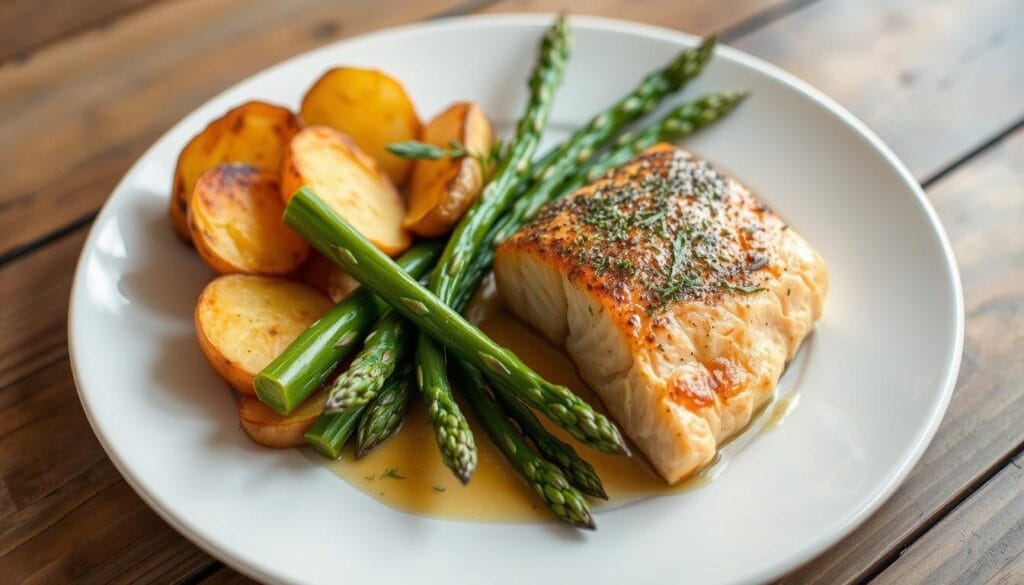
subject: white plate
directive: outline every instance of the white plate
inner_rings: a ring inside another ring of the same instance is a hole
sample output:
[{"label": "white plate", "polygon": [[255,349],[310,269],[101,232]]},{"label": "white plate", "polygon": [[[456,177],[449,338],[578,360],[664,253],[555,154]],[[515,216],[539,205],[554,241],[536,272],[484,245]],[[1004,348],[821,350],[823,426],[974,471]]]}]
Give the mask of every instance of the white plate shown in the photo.
[{"label": "white plate", "polygon": [[[599,531],[587,535],[550,525],[495,525],[436,520],[399,513],[370,499],[297,451],[276,452],[254,447],[239,430],[234,400],[204,361],[194,339],[191,309],[210,272],[171,232],[165,214],[175,157],[187,140],[213,118],[242,101],[257,98],[296,106],[304,90],[328,67],[341,63],[383,68],[403,81],[426,118],[454,99],[478,100],[506,132],[525,99],[525,82],[547,15],[462,18],[394,29],[327,46],[274,67],[230,89],[185,118],[153,146],[126,175],[95,222],[78,267],[69,316],[72,360],[82,402],[97,435],[124,477],[163,518],[210,553],[253,578],[279,582],[469,583],[583,582],[592,583],[744,583],[772,579],[806,561],[848,533],[895,490],[928,444],[950,398],[961,354],[963,312],[958,277],[951,251],[934,213],[913,178],[880,141],[844,109],[795,78],[738,51],[722,47],[706,72],[674,102],[710,89],[747,88],[754,94],[732,117],[686,144],[745,181],[818,248],[830,266],[832,289],[821,324],[804,349],[807,361],[795,384],[802,401],[780,430],[763,434],[741,452],[724,474],[705,488],[598,514]],[[576,46],[552,116],[555,138],[631,88],[639,77],[696,39],[673,31],[595,18],[572,18]]]}]

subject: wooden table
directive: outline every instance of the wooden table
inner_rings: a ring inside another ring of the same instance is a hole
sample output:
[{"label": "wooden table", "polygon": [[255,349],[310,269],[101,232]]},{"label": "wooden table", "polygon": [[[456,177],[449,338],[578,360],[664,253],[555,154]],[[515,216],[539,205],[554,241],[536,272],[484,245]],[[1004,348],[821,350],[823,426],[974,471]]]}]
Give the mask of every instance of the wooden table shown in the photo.
[{"label": "wooden table", "polygon": [[273,63],[316,46],[373,29],[420,20],[484,12],[568,10],[648,22],[701,34],[719,31],[726,42],[785,68],[831,95],[872,127],[901,157],[924,186],[949,233],[964,279],[967,320],[965,352],[957,390],[936,438],[907,481],[884,507],[842,543],[785,579],[789,583],[1024,582],[1024,129],[1024,7],[1019,0],[893,0],[887,3],[858,0],[415,0],[47,0],[5,0],[0,6],[0,420],[0,580],[11,583],[130,582],[238,583],[246,580],[199,550],[161,521],[121,479],[94,438],[77,399],[68,364],[66,308],[74,264],[90,224],[116,182],[143,150],[182,116],[225,87]]}]

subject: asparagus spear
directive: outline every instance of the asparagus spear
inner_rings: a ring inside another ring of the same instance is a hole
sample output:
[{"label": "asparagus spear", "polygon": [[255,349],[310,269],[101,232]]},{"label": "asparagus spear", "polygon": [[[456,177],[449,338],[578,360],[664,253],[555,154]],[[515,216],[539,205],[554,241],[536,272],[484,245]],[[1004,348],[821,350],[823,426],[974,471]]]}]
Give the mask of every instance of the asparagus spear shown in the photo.
[{"label": "asparagus spear", "polygon": [[[531,187],[519,199],[547,201],[562,182],[577,172],[580,166],[587,163],[599,149],[609,142],[620,130],[654,108],[669,94],[676,91],[701,72],[710,57],[716,42],[711,36],[695,48],[682,51],[668,64],[646,76],[636,88],[604,111],[595,116],[555,150]],[[459,250],[469,248],[467,254],[478,248],[481,238],[512,201],[503,201],[503,207],[493,203],[483,206],[483,200],[474,209],[472,220],[479,224],[487,223],[482,228],[474,231],[471,238],[462,236],[458,228],[450,240],[432,276],[430,290],[448,303],[455,291],[465,284],[458,266]]]},{"label": "asparagus spear", "polygon": [[375,399],[367,405],[364,414],[360,419],[357,432],[356,457],[361,457],[396,432],[401,425],[410,398],[412,383],[412,368],[407,365],[387,380]]},{"label": "asparagus spear", "polygon": [[[474,248],[488,232],[496,217],[507,208],[530,167],[529,163],[538,145],[550,112],[553,94],[562,80],[570,43],[570,33],[565,17],[560,15],[546,33],[541,43],[539,56],[529,81],[530,94],[526,108],[518,122],[515,136],[494,175],[477,201],[455,228],[432,276],[430,290],[440,293],[441,303],[452,303],[458,294],[456,289],[445,284],[463,274],[471,260]],[[454,400],[445,369],[445,356],[432,340],[422,335],[417,341],[416,353],[418,377],[427,405],[443,460],[463,482],[467,482],[476,462],[475,444],[464,416]]]},{"label": "asparagus spear", "polygon": [[338,459],[344,446],[356,428],[365,407],[361,407],[338,414],[322,414],[307,431],[304,436],[304,441],[324,456],[333,459]]},{"label": "asparagus spear", "polygon": [[[260,400],[282,415],[290,413],[321,385],[345,355],[354,348],[361,337],[372,325],[377,315],[385,307],[369,291],[359,288],[348,296],[291,343],[288,348],[255,377],[254,388]],[[440,251],[440,243],[431,241],[417,243],[397,260],[398,267],[416,277],[422,276],[431,268]]]},{"label": "asparagus spear", "polygon": [[655,124],[638,133],[621,134],[612,150],[586,164],[569,179],[553,190],[533,191],[516,201],[512,209],[501,218],[492,231],[493,237],[486,241],[488,245],[480,248],[476,255],[482,256],[492,253],[495,248],[536,215],[543,206],[575,191],[587,183],[599,178],[613,168],[628,162],[645,149],[659,142],[678,140],[712,124],[728,114],[748,95],[744,92],[728,91],[704,95],[695,101],[687,102],[673,109]]},{"label": "asparagus spear", "polygon": [[504,409],[518,424],[523,434],[527,436],[543,457],[560,468],[570,483],[584,493],[598,498],[607,499],[602,483],[593,466],[578,455],[572,447],[549,432],[529,409],[516,399],[511,399],[499,393],[495,393]]},{"label": "asparagus spear", "polygon": [[[415,328],[409,326],[407,322],[388,308],[370,331],[359,354],[353,360],[349,370],[340,375],[331,388],[342,386],[344,395],[338,407],[340,411],[361,406],[371,401],[375,403],[385,389],[385,383],[399,366],[406,363],[406,359],[415,339]],[[473,284],[463,290],[452,306],[460,311],[469,301],[482,279],[490,269],[490,261],[480,262],[477,258],[470,269],[474,275],[469,281]],[[400,418],[393,423],[394,429],[401,422]],[[365,419],[373,421],[369,411]]]},{"label": "asparagus spear", "polygon": [[543,458],[526,443],[516,428],[508,421],[499,407],[487,395],[487,389],[479,373],[461,363],[454,369],[459,379],[459,387],[474,413],[492,441],[502,452],[516,470],[558,518],[574,526],[591,529],[595,527],[587,502],[581,493],[572,487],[559,468]]},{"label": "asparagus spear", "polygon": [[710,125],[728,114],[747,97],[748,93],[737,91],[725,91],[705,95],[692,102],[685,103],[673,109],[654,125],[636,134],[623,134],[616,140],[616,147],[559,187],[558,191],[559,195],[573,192],[585,184],[601,177],[611,169],[628,162],[641,152],[660,142],[670,142],[691,134]]},{"label": "asparagus spear", "polygon": [[411,338],[408,334],[408,324],[403,318],[389,308],[381,315],[364,342],[364,347],[352,362],[348,370],[338,376],[329,389],[324,405],[325,413],[338,413],[365,405],[377,396],[378,392],[404,357]]},{"label": "asparagus spear", "polygon": [[432,276],[429,288],[447,302],[458,292],[448,285],[452,275],[457,275],[471,256],[476,245],[487,232],[496,219],[510,204],[522,179],[530,169],[530,160],[539,144],[550,110],[554,91],[561,82],[569,52],[570,34],[565,17],[560,15],[548,30],[541,45],[539,58],[529,81],[530,95],[526,109],[518,122],[515,136],[493,179],[488,183],[480,197],[455,228]]},{"label": "asparagus spear", "polygon": [[463,484],[468,483],[477,462],[477,454],[475,442],[467,421],[460,411],[445,375],[444,354],[433,350],[433,346],[427,336],[421,332],[418,339],[415,352],[417,382],[426,402],[428,413],[443,462]]},{"label": "asparagus spear", "polygon": [[445,345],[461,359],[482,370],[495,386],[535,407],[578,439],[609,453],[627,453],[628,449],[614,424],[564,387],[548,382],[528,367],[510,351],[498,345],[406,273],[307,188],[301,188],[291,200],[285,210],[285,222],[328,257],[344,268],[366,287],[386,301],[435,340]]}]

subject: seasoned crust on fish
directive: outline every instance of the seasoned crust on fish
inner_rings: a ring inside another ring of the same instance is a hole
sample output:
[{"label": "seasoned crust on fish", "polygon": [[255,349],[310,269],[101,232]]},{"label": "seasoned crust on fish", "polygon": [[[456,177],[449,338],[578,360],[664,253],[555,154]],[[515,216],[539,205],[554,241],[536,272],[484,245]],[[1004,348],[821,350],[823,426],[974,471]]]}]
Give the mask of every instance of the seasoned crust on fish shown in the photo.
[{"label": "seasoned crust on fish", "polygon": [[666,481],[674,483],[711,462],[720,444],[747,424],[755,410],[769,399],[787,361],[791,359],[821,313],[829,282],[825,263],[809,244],[739,183],[711,167],[706,161],[670,145],[662,143],[572,195],[545,208],[538,217],[498,247],[494,268],[500,293],[510,310],[568,351],[584,379],[601,398],[608,410]]}]

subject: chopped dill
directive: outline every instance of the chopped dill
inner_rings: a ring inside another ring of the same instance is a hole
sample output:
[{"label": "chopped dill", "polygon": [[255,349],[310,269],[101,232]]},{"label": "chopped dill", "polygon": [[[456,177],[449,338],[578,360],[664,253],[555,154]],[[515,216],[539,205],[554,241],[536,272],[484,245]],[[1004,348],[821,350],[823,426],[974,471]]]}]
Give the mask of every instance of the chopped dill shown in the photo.
[{"label": "chopped dill", "polygon": [[390,467],[383,472],[380,477],[382,479],[388,479],[403,480],[407,478],[399,474],[397,468],[393,467]]},{"label": "chopped dill", "polygon": [[767,290],[766,288],[760,285],[754,284],[747,284],[735,285],[727,283],[723,283],[725,287],[731,290],[747,293],[752,293],[759,292]]}]

